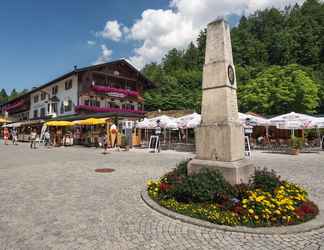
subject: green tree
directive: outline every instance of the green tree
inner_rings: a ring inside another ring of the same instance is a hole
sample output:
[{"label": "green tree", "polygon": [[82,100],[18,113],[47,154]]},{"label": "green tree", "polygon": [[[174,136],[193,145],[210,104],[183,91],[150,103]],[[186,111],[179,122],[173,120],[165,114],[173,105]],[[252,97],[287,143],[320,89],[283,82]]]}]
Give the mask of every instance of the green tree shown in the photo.
[{"label": "green tree", "polygon": [[184,68],[185,62],[184,64],[183,55],[183,51],[180,51],[176,49],[171,49],[165,56],[162,60],[162,63],[164,71],[170,73],[177,69],[182,68]]},{"label": "green tree", "polygon": [[8,100],[8,96],[5,89],[1,89],[0,94],[0,104],[6,102]]},{"label": "green tree", "polygon": [[239,87],[239,104],[243,111],[251,111],[263,114],[279,114],[294,111],[304,113],[314,113],[319,104],[319,87],[315,82],[310,74],[302,69],[301,67],[295,64],[284,66],[285,67],[273,66],[260,73],[256,78]]},{"label": "green tree", "polygon": [[9,100],[11,100],[17,97],[19,94],[16,90],[15,87],[11,92],[9,98]]}]

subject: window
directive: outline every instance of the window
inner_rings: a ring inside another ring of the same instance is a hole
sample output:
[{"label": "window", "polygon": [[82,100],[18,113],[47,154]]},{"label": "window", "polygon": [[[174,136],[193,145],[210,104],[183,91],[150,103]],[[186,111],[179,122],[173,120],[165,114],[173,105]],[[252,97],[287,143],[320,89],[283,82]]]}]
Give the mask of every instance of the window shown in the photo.
[{"label": "window", "polygon": [[72,107],[73,105],[71,100],[68,100],[67,105],[64,106],[64,110],[65,112],[69,112],[72,111]]},{"label": "window", "polygon": [[58,91],[58,86],[54,86],[52,89],[52,95],[56,95]]},{"label": "window", "polygon": [[120,107],[117,103],[113,102],[109,102],[110,108],[120,108]]},{"label": "window", "polygon": [[90,105],[93,106],[100,107],[100,101],[94,100],[90,100]]},{"label": "window", "polygon": [[65,81],[65,90],[71,89],[72,87],[72,79]]},{"label": "window", "polygon": [[46,116],[45,112],[45,108],[41,108],[40,111],[40,117],[43,118]]},{"label": "window", "polygon": [[38,118],[38,110],[37,109],[33,111],[33,118]]},{"label": "window", "polygon": [[46,98],[46,92],[41,92],[41,100],[45,100]]},{"label": "window", "polygon": [[61,102],[60,113],[63,114],[64,112],[64,102]]},{"label": "window", "polygon": [[100,101],[93,99],[89,99],[91,100],[86,100],[84,101],[85,105],[89,106],[93,106],[100,107]]},{"label": "window", "polygon": [[130,110],[134,110],[135,108],[133,104],[128,104],[127,103],[126,108]]},{"label": "window", "polygon": [[52,103],[52,111],[53,113],[57,113],[58,109],[57,107],[57,103]]},{"label": "window", "polygon": [[39,97],[40,96],[36,95],[34,97],[34,103],[37,103],[39,101]]}]

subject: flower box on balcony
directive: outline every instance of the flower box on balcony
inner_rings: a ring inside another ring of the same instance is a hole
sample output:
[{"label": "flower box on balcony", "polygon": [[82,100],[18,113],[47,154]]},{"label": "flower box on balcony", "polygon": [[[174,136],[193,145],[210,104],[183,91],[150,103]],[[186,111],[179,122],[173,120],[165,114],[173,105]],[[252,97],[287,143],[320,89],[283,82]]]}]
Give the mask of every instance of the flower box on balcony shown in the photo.
[{"label": "flower box on balcony", "polygon": [[79,105],[75,107],[76,112],[78,112],[82,110],[88,111],[96,113],[129,113],[144,114],[145,112],[146,111],[138,110],[125,109],[115,108],[102,108],[93,106],[85,105]]},{"label": "flower box on balcony", "polygon": [[139,92],[135,91],[128,90],[126,89],[110,87],[102,86],[92,85],[91,87],[95,92],[102,93],[116,93],[121,94],[125,96],[128,96],[135,97],[139,96]]}]

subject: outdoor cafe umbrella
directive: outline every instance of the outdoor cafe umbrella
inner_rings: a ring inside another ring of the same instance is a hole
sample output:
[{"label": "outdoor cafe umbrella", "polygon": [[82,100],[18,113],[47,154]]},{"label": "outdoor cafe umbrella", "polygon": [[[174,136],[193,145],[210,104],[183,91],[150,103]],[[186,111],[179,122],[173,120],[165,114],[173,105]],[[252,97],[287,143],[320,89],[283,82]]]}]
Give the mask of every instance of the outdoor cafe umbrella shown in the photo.
[{"label": "outdoor cafe umbrella", "polygon": [[50,126],[54,127],[52,126],[60,127],[69,126],[73,126],[74,124],[73,122],[65,121],[51,121],[47,122],[44,124],[50,127]]},{"label": "outdoor cafe umbrella", "polygon": [[249,114],[240,113],[239,111],[239,119],[241,124],[245,124],[247,119],[248,119],[254,123],[256,127],[257,126],[264,126],[266,127],[272,124],[271,123],[268,119],[258,116]]},{"label": "outdoor cafe umbrella", "polygon": [[92,126],[97,125],[106,124],[106,119],[102,118],[90,118],[83,120],[76,121],[72,124],[79,125]]},{"label": "outdoor cafe umbrella", "polygon": [[294,130],[299,129],[311,128],[309,126],[315,118],[315,117],[303,114],[292,112],[290,113],[289,113],[277,116],[270,119],[269,120],[271,124],[275,126],[279,129],[283,129],[292,130],[292,135],[294,135]]},{"label": "outdoor cafe umbrella", "polygon": [[197,116],[196,116],[192,119],[189,121],[188,122],[186,125],[187,128],[195,128],[199,126],[201,122],[201,116],[197,114]]},{"label": "outdoor cafe umbrella", "polygon": [[10,121],[4,118],[0,118],[0,123],[6,123],[10,122]]},{"label": "outdoor cafe umbrella", "polygon": [[196,113],[192,113],[192,114],[187,115],[177,118],[178,126],[181,128],[195,128],[193,127],[188,127],[188,124],[192,122],[193,125],[195,125],[195,121],[199,121],[200,124],[201,116],[201,115]]}]

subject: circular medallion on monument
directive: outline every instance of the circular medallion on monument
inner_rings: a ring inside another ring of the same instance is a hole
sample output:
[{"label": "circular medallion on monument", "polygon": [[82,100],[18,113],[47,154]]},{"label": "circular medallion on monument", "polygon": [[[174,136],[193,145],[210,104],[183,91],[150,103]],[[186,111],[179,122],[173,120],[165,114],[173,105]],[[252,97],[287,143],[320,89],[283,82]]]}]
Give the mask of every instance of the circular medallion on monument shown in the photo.
[{"label": "circular medallion on monument", "polygon": [[231,84],[232,85],[234,85],[235,79],[234,70],[232,66],[230,64],[228,67],[228,77]]}]

